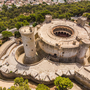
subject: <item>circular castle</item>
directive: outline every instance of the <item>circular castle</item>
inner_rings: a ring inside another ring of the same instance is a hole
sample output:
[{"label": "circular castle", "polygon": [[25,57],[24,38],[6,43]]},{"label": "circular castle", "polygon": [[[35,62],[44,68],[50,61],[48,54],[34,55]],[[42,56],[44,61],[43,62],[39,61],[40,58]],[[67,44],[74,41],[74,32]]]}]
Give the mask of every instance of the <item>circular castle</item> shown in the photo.
[{"label": "circular castle", "polygon": [[38,58],[40,54],[40,58],[41,56],[40,51],[42,51],[42,53],[46,53],[45,55],[45,57],[47,53],[47,57],[48,56],[50,60],[59,62],[68,63],[73,63],[78,62],[82,64],[88,63],[87,62],[87,61],[85,58],[84,60],[86,52],[90,44],[89,36],[87,32],[89,31],[85,30],[87,29],[82,27],[85,25],[81,26],[81,24],[86,21],[84,20],[81,21],[82,23],[79,24],[80,20],[78,18],[78,20],[77,24],[69,21],[63,20],[52,20],[52,16],[48,15],[46,15],[46,22],[45,20],[46,24],[45,22],[38,31],[39,38],[40,39],[36,41],[37,43],[35,47],[35,45],[34,30],[35,29],[30,26],[25,26],[21,28],[19,29],[21,30],[19,30],[21,34],[24,47],[25,53],[24,59],[23,63],[28,64],[32,64],[39,61],[38,59],[37,61],[36,51],[38,54]]},{"label": "circular castle", "polygon": [[[90,29],[89,27],[85,25],[86,18],[80,17],[78,18],[77,23],[76,23],[66,20],[52,19],[52,16],[50,15],[46,15],[45,18],[45,20],[41,26],[34,27],[30,26],[25,26],[20,28],[19,31],[21,34],[23,44],[17,45],[15,42],[15,40],[8,41],[4,46],[2,44],[1,48],[5,48],[1,51],[0,56],[1,59],[0,64],[1,65],[0,70],[2,74],[3,75],[8,78],[14,78],[18,76],[21,76],[25,78],[31,79],[36,82],[39,83],[49,84],[53,83],[54,79],[58,76],[67,76],[76,80],[83,84],[89,88],[90,88],[90,72],[89,59],[90,53],[89,55],[90,37]],[[38,38],[36,40],[35,37],[36,33],[38,36]],[[6,48],[5,46],[6,44]]]}]

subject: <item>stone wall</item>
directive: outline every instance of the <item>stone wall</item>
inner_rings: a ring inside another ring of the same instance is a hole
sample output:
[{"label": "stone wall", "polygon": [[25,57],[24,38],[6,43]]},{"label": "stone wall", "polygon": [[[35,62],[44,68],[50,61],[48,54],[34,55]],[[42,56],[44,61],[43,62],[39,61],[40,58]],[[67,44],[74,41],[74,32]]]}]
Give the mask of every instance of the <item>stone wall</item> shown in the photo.
[{"label": "stone wall", "polygon": [[25,47],[21,46],[16,50],[15,57],[17,61],[19,56],[20,55],[23,53],[24,53],[24,48]]},{"label": "stone wall", "polygon": [[90,89],[90,80],[87,79],[89,78],[86,78],[78,73],[77,71],[75,74],[75,78],[74,79],[81,84],[89,89]]},{"label": "stone wall", "polygon": [[[17,77],[23,77],[24,79],[28,79],[36,82],[35,83],[41,83],[41,84],[44,83],[44,84],[52,84],[54,80],[52,80],[50,81],[50,80],[45,81],[45,80],[40,79],[40,77],[37,77],[38,74],[37,72],[29,71],[27,72],[27,69],[25,73],[24,70],[21,70],[21,71],[20,70],[16,70],[13,72],[13,71],[11,73],[8,71],[8,69],[5,69],[3,72],[2,70],[0,72],[2,74],[2,76],[4,76],[6,78],[12,79]],[[32,72],[31,74],[30,72]],[[29,73],[29,74],[28,73]],[[36,78],[37,77],[37,78]]]},{"label": "stone wall", "polygon": [[50,57],[54,60],[53,61],[68,62],[76,62],[76,58],[78,51],[79,47],[75,48],[60,48],[57,46],[58,47],[51,46],[42,41],[40,41],[39,44],[40,48],[46,53],[50,55],[52,56]]},{"label": "stone wall", "polygon": [[[89,47],[89,45],[82,43],[84,44],[80,45],[80,49],[79,47],[77,56],[79,60],[78,62],[79,62],[83,64],[84,64],[88,61],[84,61],[85,56],[86,57],[86,53]],[[86,60],[87,60],[88,59],[86,59]]]},{"label": "stone wall", "polygon": [[10,46],[14,43],[16,42],[13,40],[12,40],[5,42],[0,48],[0,58],[4,55]]}]

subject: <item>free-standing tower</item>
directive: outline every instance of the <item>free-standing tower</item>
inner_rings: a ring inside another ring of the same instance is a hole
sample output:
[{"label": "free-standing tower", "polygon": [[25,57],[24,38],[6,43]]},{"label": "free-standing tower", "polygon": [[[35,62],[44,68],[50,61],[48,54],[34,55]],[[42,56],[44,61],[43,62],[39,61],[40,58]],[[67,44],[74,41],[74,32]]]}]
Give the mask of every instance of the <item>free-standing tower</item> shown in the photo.
[{"label": "free-standing tower", "polygon": [[35,58],[36,54],[35,41],[34,32],[34,28],[31,26],[24,26],[25,27],[21,27],[19,30],[19,31],[21,34],[24,48],[25,54],[25,58],[23,62],[26,64],[31,64],[35,62],[37,60]]}]

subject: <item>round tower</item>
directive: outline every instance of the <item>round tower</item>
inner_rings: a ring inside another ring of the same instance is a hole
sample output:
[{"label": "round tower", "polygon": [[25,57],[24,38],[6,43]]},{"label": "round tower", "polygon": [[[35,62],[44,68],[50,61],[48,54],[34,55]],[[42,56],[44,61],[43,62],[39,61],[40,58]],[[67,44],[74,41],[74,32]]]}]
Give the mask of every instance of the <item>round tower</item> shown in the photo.
[{"label": "round tower", "polygon": [[19,31],[21,34],[24,48],[25,54],[25,58],[23,62],[26,64],[31,64],[37,61],[35,60],[36,52],[35,43],[34,30],[32,29],[35,29],[31,26],[23,26],[25,27],[21,27],[19,30]]}]

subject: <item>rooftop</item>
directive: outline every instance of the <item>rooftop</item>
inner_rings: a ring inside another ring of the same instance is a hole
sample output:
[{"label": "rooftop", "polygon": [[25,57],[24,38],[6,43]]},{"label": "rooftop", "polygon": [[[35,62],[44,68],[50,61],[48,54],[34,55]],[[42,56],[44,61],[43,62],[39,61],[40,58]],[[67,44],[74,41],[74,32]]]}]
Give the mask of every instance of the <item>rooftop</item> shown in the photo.
[{"label": "rooftop", "polygon": [[[60,47],[65,48],[69,48],[67,47],[71,48],[78,47],[80,43],[77,39],[77,37],[84,43],[85,43],[90,44],[88,32],[87,28],[84,28],[79,26],[75,23],[70,21],[62,20],[52,20],[52,22],[47,24],[48,23],[44,23],[42,27],[40,28],[38,33],[40,38],[42,38],[43,41],[52,46],[56,46],[58,44]],[[65,38],[61,37],[63,36],[59,37],[57,35],[56,36],[54,32],[55,32],[57,32],[60,31],[59,32],[60,33],[61,32],[62,33],[63,30],[63,34],[65,30],[66,35],[69,34],[69,37],[63,37]],[[57,27],[57,26],[61,27],[62,26],[63,26],[62,31],[60,29],[60,28],[58,29],[60,30],[56,31],[58,30],[55,31],[55,28],[53,34],[52,32],[53,28]],[[66,27],[65,29],[63,29],[65,27]],[[75,44],[72,43],[75,42]],[[67,28],[67,32],[66,29]],[[71,34],[70,32],[71,30]],[[88,43],[87,42],[88,40]]]},{"label": "rooftop", "polygon": [[32,26],[24,26],[19,29],[19,30],[21,34],[27,35],[33,33],[34,31]]}]

